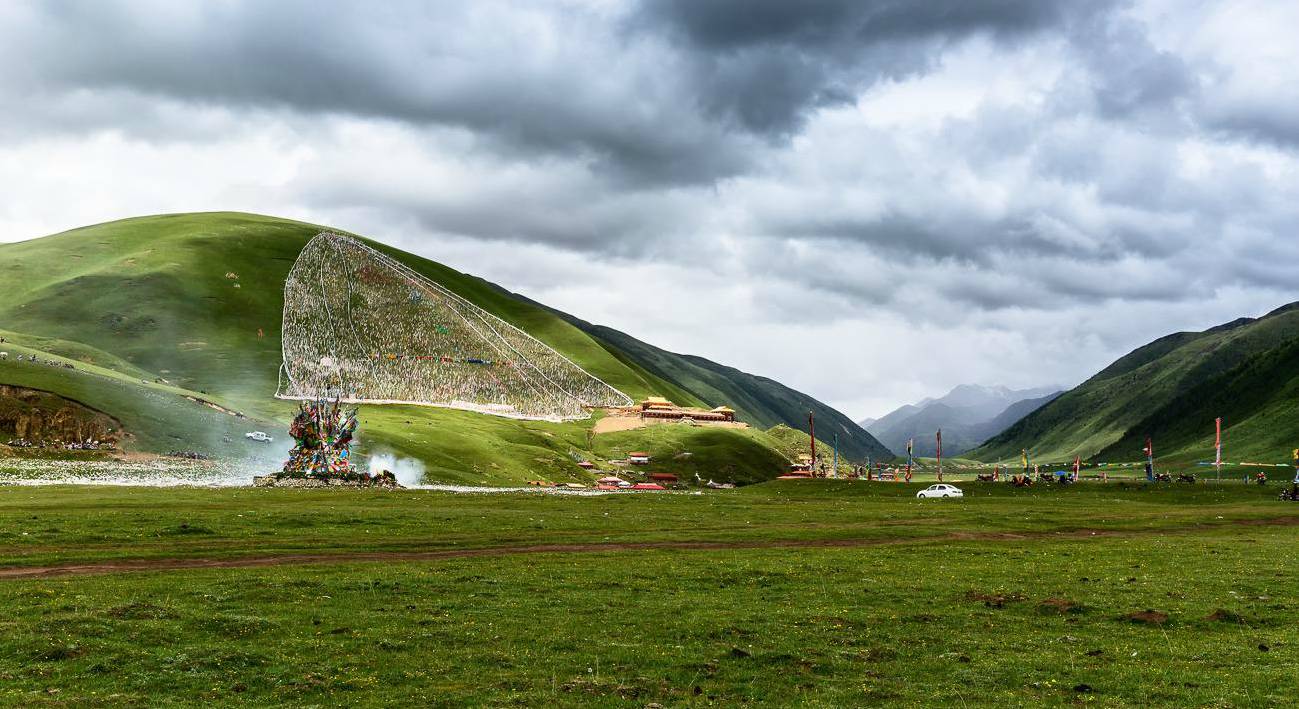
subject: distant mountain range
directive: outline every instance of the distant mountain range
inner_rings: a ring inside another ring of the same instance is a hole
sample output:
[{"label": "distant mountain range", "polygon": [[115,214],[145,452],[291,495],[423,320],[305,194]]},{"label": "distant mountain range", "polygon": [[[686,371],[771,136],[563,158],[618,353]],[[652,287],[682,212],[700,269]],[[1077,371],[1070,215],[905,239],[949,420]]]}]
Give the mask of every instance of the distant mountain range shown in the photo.
[{"label": "distant mountain range", "polygon": [[878,419],[866,419],[858,423],[896,454],[905,456],[907,441],[914,438],[914,455],[928,457],[936,454],[936,432],[942,428],[944,456],[955,456],[970,451],[1062,393],[1051,386],[1016,390],[1001,386],[959,385],[941,398],[927,398],[914,404],[905,405]]}]

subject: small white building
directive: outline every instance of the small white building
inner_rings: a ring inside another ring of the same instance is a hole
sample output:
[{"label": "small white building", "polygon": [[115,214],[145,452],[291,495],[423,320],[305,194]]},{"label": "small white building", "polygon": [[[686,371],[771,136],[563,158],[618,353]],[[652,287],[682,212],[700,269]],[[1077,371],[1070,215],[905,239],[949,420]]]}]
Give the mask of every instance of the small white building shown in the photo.
[{"label": "small white building", "polygon": [[649,464],[651,457],[649,453],[643,452],[628,452],[628,462],[634,465],[644,465]]}]

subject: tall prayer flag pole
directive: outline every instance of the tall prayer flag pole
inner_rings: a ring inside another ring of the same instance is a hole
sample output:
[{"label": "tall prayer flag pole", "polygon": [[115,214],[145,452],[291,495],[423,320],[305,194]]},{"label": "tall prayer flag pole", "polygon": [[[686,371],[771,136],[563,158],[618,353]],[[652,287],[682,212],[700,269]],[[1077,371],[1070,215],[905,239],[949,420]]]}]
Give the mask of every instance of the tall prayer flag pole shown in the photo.
[{"label": "tall prayer flag pole", "polygon": [[815,439],[814,416],[813,412],[809,410],[809,424],[811,443],[811,459],[810,470],[813,477],[815,477],[817,468]]},{"label": "tall prayer flag pole", "polygon": [[1216,477],[1220,480],[1221,476],[1222,456],[1222,442],[1221,437],[1222,417],[1215,418],[1215,463]]},{"label": "tall prayer flag pole", "polygon": [[939,428],[936,435],[936,446],[937,468],[937,479],[940,483],[942,480],[942,443],[941,428]]},{"label": "tall prayer flag pole", "polygon": [[906,471],[909,475],[912,469],[913,461],[913,456],[914,436],[908,440],[907,447],[907,456]]}]

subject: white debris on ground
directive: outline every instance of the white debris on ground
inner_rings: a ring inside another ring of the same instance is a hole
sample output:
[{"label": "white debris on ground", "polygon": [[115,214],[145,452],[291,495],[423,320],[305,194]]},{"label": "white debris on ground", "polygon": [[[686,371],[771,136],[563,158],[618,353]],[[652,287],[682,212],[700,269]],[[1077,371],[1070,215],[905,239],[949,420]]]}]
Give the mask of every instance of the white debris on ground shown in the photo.
[{"label": "white debris on ground", "polygon": [[138,461],[122,461],[114,460],[92,461],[26,459],[0,459],[0,485],[109,485],[163,487],[185,486],[222,487],[251,485],[251,477],[244,464],[239,462],[180,459],[158,459]]},{"label": "white debris on ground", "polygon": [[600,495],[617,494],[611,491],[604,491],[592,489],[551,488],[534,486],[526,487],[492,487],[440,484],[412,485],[412,489],[432,490],[446,492],[472,494],[501,494],[506,493],[513,494],[522,493],[552,495],[595,496]]},{"label": "white debris on ground", "polygon": [[[251,487],[253,476],[264,471],[250,469],[246,461],[204,461],[181,459],[157,459],[142,461],[83,461],[27,459],[0,459],[0,486],[91,485],[161,487]],[[552,488],[534,486],[520,487],[493,487],[431,483],[406,485],[410,489],[466,494],[514,494],[592,496],[629,494],[635,491],[605,491],[592,489]],[[658,494],[675,494],[670,492],[654,491]]]}]

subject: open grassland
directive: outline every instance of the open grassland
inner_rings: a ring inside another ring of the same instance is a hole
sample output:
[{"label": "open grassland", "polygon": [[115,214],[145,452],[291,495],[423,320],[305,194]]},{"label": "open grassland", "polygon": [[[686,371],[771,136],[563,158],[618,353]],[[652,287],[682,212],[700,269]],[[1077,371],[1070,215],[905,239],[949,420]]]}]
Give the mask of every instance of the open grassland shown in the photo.
[{"label": "open grassland", "polygon": [[1298,505],[1275,501],[1275,490],[1241,485],[1153,486],[1114,483],[1031,490],[969,483],[965,500],[916,501],[916,485],[791,481],[696,495],[564,496],[230,489],[8,488],[0,490],[0,659],[0,701],[10,704],[75,703],[608,705],[773,703],[842,706],[889,702],[917,705],[1285,705],[1294,694],[1287,678],[1299,655],[1292,622],[1299,605]]}]

